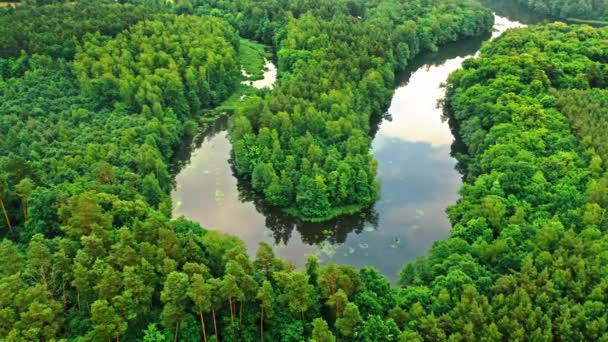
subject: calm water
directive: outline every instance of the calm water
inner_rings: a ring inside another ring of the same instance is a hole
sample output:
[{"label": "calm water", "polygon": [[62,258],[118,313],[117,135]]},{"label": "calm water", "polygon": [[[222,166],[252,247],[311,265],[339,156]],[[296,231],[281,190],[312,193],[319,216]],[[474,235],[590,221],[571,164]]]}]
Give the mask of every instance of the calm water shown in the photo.
[{"label": "calm water", "polygon": [[[423,55],[412,62],[410,69],[401,75],[387,114],[380,123],[372,145],[372,150],[379,163],[378,177],[381,184],[381,196],[373,209],[364,213],[317,224],[305,223],[265,206],[251,191],[247,183],[234,177],[229,161],[231,146],[227,138],[225,119],[220,120],[196,140],[189,164],[183,168],[176,178],[176,188],[173,193],[175,217],[183,215],[209,229],[215,229],[238,236],[245,241],[251,255],[255,255],[259,242],[264,241],[274,244],[276,255],[301,266],[309,254],[315,254],[324,262],[348,263],[358,267],[372,265],[394,280],[405,263],[426,253],[435,241],[449,236],[450,226],[445,213],[446,208],[457,201],[462,176],[455,170],[456,161],[451,157],[451,146],[454,139],[447,123],[442,118],[442,110],[436,105],[443,96],[442,84],[450,73],[459,68],[463,60],[476,54],[484,40],[496,37],[509,28],[524,26],[504,12],[496,16],[495,32],[482,39],[471,40],[442,47],[438,53]],[[260,85],[269,86],[276,77],[276,68],[269,66]]]},{"label": "calm water", "polygon": [[[254,81],[244,81],[241,83],[247,84],[257,89],[268,88],[272,89],[275,82],[277,78],[277,69],[275,65],[271,62],[265,59],[265,64],[264,68],[263,79]],[[243,70],[242,72],[244,76],[249,76],[246,71]]]}]

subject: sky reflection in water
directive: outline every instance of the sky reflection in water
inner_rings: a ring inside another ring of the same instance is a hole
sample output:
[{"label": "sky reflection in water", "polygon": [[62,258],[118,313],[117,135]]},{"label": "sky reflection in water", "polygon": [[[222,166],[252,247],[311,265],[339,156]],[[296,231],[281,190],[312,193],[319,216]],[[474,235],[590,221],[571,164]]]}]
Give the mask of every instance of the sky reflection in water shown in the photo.
[{"label": "sky reflection in water", "polygon": [[[398,76],[400,81],[387,114],[380,124],[371,148],[379,164],[379,180],[381,184],[381,197],[372,210],[361,214],[341,218],[325,223],[305,223],[264,205],[245,182],[234,177],[229,161],[231,148],[226,131],[226,120],[220,120],[210,129],[203,140],[196,142],[188,165],[183,168],[176,178],[176,188],[172,193],[175,217],[183,215],[209,229],[215,229],[238,236],[245,241],[251,255],[255,255],[259,242],[264,241],[274,244],[277,255],[299,266],[305,262],[308,254],[316,254],[324,262],[348,263],[358,267],[372,265],[394,280],[405,263],[427,252],[434,241],[446,238],[449,234],[450,226],[445,213],[447,207],[457,201],[462,176],[454,169],[456,162],[450,155],[453,138],[448,125],[442,118],[442,110],[436,105],[443,96],[441,85],[450,73],[459,68],[464,59],[474,55],[486,38],[444,46],[438,53],[424,55],[412,61],[410,69]],[[522,25],[497,15],[494,38],[508,28]],[[259,84],[266,85],[277,74],[273,65],[265,74],[267,78]]]}]

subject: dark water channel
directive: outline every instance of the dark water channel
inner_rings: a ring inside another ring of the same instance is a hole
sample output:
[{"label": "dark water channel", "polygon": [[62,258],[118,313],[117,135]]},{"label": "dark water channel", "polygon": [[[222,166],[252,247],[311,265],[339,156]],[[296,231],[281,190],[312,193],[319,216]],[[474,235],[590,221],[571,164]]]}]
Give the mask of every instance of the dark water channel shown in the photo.
[{"label": "dark water channel", "polygon": [[[265,206],[251,191],[247,183],[234,177],[229,161],[231,146],[226,133],[226,119],[219,120],[196,140],[189,162],[176,177],[176,188],[172,193],[175,218],[182,215],[210,229],[215,229],[238,236],[245,241],[251,255],[255,255],[259,241],[273,243],[277,255],[299,266],[305,262],[308,254],[315,254],[324,262],[348,263],[358,267],[372,265],[394,280],[405,263],[427,253],[434,241],[448,237],[450,228],[445,212],[446,208],[457,201],[462,177],[455,168],[456,162],[451,155],[451,146],[454,139],[437,103],[443,96],[443,90],[440,86],[452,72],[459,68],[463,60],[476,54],[483,42],[496,37],[509,28],[518,27],[538,19],[504,8],[497,8],[495,31],[491,36],[460,42],[442,47],[439,52],[420,56],[411,63],[410,68],[399,76],[396,89],[387,115],[380,123],[372,145],[372,151],[379,163],[378,177],[381,184],[380,200],[367,212],[322,223],[305,223]],[[277,74],[266,73],[270,78]]]}]

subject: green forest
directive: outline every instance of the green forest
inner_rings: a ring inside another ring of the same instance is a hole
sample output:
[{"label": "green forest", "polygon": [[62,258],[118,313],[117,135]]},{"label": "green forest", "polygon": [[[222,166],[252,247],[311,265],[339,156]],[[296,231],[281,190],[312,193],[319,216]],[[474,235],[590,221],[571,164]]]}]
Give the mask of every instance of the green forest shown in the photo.
[{"label": "green forest", "polygon": [[[290,213],[308,220],[322,220],[370,206],[377,199],[376,162],[370,154],[370,119],[386,110],[394,85],[394,72],[406,68],[408,60],[420,53],[437,49],[437,45],[482,34],[491,30],[492,16],[478,5],[465,2],[436,2],[424,7],[424,2],[381,2],[373,8],[369,2],[364,3],[367,8],[351,6],[315,9],[307,12],[300,8],[289,11],[289,15],[300,16],[296,19],[282,18],[288,15],[280,12],[277,18],[267,19],[272,23],[286,22],[286,28],[275,31],[274,36],[281,79],[277,90],[262,98],[251,98],[237,110],[230,133],[233,142],[235,167],[238,173],[251,178],[253,188],[261,192],[270,204],[284,208]],[[264,40],[268,24],[252,30],[253,38]],[[239,32],[248,32],[250,26],[245,19]],[[238,14],[250,18],[246,6]],[[362,25],[359,18],[364,12],[365,19]]]},{"label": "green forest", "polygon": [[511,3],[516,2],[526,6],[531,10],[541,14],[564,19],[574,22],[582,22],[591,24],[608,25],[608,1],[604,0],[495,0],[504,3]]},{"label": "green forest", "polygon": [[[239,177],[247,178],[264,201],[304,220],[320,221],[371,206],[378,199],[377,166],[371,151],[371,122],[385,112],[395,86],[395,76],[416,56],[453,42],[490,33],[494,21],[491,10],[471,0],[273,0],[79,1],[75,2],[30,0],[0,9],[0,305],[0,341],[141,341],[145,342],[214,341],[608,341],[608,222],[604,219],[608,202],[608,29],[553,23],[510,30],[482,48],[480,57],[469,59],[448,79],[443,109],[463,149],[456,156],[465,181],[458,201],[446,211],[453,229],[449,238],[435,243],[427,255],[405,265],[396,285],[374,268],[322,263],[312,255],[301,270],[275,256],[271,245],[262,242],[253,259],[240,238],[209,230],[184,218],[172,219],[170,193],[176,179],[171,161],[178,148],[217,115],[217,108],[229,108],[233,166]],[[243,86],[242,66],[256,79],[264,58],[276,59],[280,79],[272,90],[257,90]],[[579,11],[574,17],[601,18],[597,0],[590,5],[594,16]]]}]

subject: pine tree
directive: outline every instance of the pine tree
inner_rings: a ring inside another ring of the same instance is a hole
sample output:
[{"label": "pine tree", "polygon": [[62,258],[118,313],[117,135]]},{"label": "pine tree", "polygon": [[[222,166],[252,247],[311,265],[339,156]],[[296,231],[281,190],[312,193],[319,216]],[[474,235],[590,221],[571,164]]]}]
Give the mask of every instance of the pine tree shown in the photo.
[{"label": "pine tree", "polygon": [[169,274],[166,279],[161,294],[161,300],[164,304],[161,316],[164,325],[168,327],[175,324],[175,329],[174,342],[177,342],[179,334],[179,326],[181,321],[186,314],[186,306],[188,298],[189,280],[186,274],[174,271]]},{"label": "pine tree", "polygon": [[311,342],[334,342],[337,340],[333,334],[329,329],[327,322],[322,318],[317,318],[313,320],[313,326],[312,337]]},{"label": "pine tree", "polygon": [[114,308],[105,300],[96,300],[91,307],[91,319],[93,323],[93,328],[97,335],[109,341],[115,337],[117,341],[120,341],[120,337],[127,329],[127,323],[119,316]]},{"label": "pine tree", "polygon": [[349,338],[354,336],[356,332],[358,327],[363,321],[360,314],[357,306],[353,303],[348,303],[345,308],[342,317],[338,318],[335,323],[335,326],[338,330],[342,336]]},{"label": "pine tree", "polygon": [[274,300],[274,295],[272,286],[269,281],[266,280],[259,289],[256,297],[260,302],[260,337],[263,342],[264,330],[264,321],[265,317],[271,317],[272,313],[272,307]]},{"label": "pine tree", "polygon": [[211,303],[212,290],[212,286],[206,283],[202,275],[200,274],[194,274],[191,279],[191,283],[188,295],[193,302],[197,310],[197,312],[201,321],[201,328],[204,340],[207,341],[207,336],[205,327],[204,314],[205,313],[211,310],[212,302]]}]

